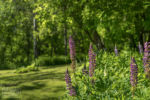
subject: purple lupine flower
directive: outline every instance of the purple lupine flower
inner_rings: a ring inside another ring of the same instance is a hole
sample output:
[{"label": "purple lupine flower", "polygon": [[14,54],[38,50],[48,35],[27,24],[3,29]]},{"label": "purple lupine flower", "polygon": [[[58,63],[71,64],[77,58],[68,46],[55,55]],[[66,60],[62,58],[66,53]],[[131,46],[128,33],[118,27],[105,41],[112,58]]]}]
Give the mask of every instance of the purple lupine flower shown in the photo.
[{"label": "purple lupine flower", "polygon": [[150,42],[146,42],[144,45],[144,49],[145,47],[144,51],[144,55],[143,60],[144,66],[147,66],[145,65],[150,64],[149,59],[150,61]]},{"label": "purple lupine flower", "polygon": [[70,55],[70,58],[72,62],[71,66],[73,71],[74,73],[75,71],[76,64],[75,61],[75,55],[76,57],[75,48],[75,43],[71,35],[69,39]]},{"label": "purple lupine flower", "polygon": [[143,48],[141,44],[140,43],[139,41],[139,46],[138,44],[140,54],[144,53],[143,52]]},{"label": "purple lupine flower", "polygon": [[114,51],[116,56],[118,56],[118,51],[116,46],[115,44],[115,48]]},{"label": "purple lupine flower", "polygon": [[70,56],[71,60],[74,59],[75,59],[75,54],[76,56],[75,51],[75,43],[72,37],[73,36],[70,36],[69,41],[70,52]]},{"label": "purple lupine flower", "polygon": [[137,84],[138,80],[138,68],[136,63],[134,57],[131,58],[130,71],[130,80],[131,86],[135,88]]},{"label": "purple lupine flower", "polygon": [[88,72],[86,68],[86,64],[85,64],[83,69],[82,70],[83,75],[84,74],[88,74]]},{"label": "purple lupine flower", "polygon": [[150,42],[146,42],[144,45],[144,49],[145,47],[144,51],[144,55],[143,60],[144,68],[146,75],[147,78],[150,78]]},{"label": "purple lupine flower", "polygon": [[96,64],[96,54],[94,53],[92,44],[90,44],[89,53],[89,76],[92,77],[94,73],[94,71]]},{"label": "purple lupine flower", "polygon": [[71,83],[71,80],[68,69],[66,70],[65,79],[67,87],[68,90]]},{"label": "purple lupine flower", "polygon": [[65,80],[67,85],[67,88],[69,91],[70,96],[76,96],[76,92],[73,86],[72,85],[71,80],[68,69],[67,68],[65,76]]},{"label": "purple lupine flower", "polygon": [[70,90],[70,96],[76,96],[76,92],[73,86],[72,86]]}]

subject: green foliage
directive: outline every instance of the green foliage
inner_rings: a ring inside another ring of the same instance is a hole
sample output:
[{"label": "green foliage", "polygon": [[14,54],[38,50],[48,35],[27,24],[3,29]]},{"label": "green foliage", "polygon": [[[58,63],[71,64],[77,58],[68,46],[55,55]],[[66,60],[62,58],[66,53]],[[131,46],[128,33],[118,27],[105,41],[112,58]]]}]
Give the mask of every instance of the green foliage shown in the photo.
[{"label": "green foliage", "polygon": [[[145,41],[150,41],[150,5],[149,0],[128,0],[121,2],[118,0],[101,0],[99,1],[93,0],[41,0],[43,1],[37,0],[1,0],[0,3],[0,50],[0,63],[1,61],[0,69],[4,69],[10,68],[8,63],[12,63],[17,67],[24,66],[28,65],[34,61],[35,54],[39,57],[43,55],[48,55],[52,56],[61,55],[69,56],[68,38],[71,34],[75,40],[76,48],[76,52],[80,54],[88,54],[89,43],[92,42],[99,49],[103,49],[105,48],[113,50],[115,43],[120,50],[125,44],[130,45],[130,48],[137,48],[139,40],[143,46]],[[81,59],[77,57],[77,62]],[[33,24],[33,20],[35,20],[35,24]]]},{"label": "green foliage", "polygon": [[80,54],[77,54],[76,58],[77,62],[82,62],[86,60],[86,55],[84,54],[78,53]]},{"label": "green foliage", "polygon": [[44,66],[55,65],[70,64],[71,62],[69,57],[63,56],[51,56],[53,57],[47,56],[40,56],[36,61],[36,65],[40,66]]},{"label": "green foliage", "polygon": [[[97,54],[97,65],[96,67],[94,76],[91,78],[90,79],[89,75],[83,75],[81,69],[76,72],[74,76],[72,76],[73,85],[75,86],[77,92],[77,96],[73,97],[70,97],[67,92],[65,96],[64,97],[65,99],[63,100],[77,100],[75,99],[84,100],[105,100],[116,99],[126,100],[133,99],[132,96],[132,94],[130,82],[130,61],[131,56],[134,56],[136,60],[138,67],[138,83],[134,97],[135,100],[140,100],[138,99],[145,100],[150,99],[149,92],[150,92],[149,87],[150,89],[150,81],[147,79],[145,77],[142,60],[142,56],[136,52],[126,51],[122,51],[119,56],[115,56],[115,54],[114,53],[110,53],[101,51]],[[92,82],[94,79],[94,84],[92,84]]]},{"label": "green foliage", "polygon": [[18,66],[16,65],[15,64],[11,62],[6,62],[8,63],[0,64],[0,69],[3,69],[1,70],[6,69],[14,69]]},{"label": "green foliage", "polygon": [[39,71],[39,68],[34,65],[36,64],[32,64],[26,67],[23,67],[16,70],[16,73],[26,73],[34,71]]}]

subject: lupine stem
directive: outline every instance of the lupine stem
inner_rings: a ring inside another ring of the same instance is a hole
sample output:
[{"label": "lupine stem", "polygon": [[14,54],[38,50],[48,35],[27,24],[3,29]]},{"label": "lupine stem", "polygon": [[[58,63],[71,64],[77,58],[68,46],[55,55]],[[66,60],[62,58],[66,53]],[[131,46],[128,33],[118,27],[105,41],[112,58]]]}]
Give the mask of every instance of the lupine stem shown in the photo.
[{"label": "lupine stem", "polygon": [[83,69],[82,70],[83,75],[84,74],[88,74],[88,72],[86,68],[86,64],[85,64]]}]

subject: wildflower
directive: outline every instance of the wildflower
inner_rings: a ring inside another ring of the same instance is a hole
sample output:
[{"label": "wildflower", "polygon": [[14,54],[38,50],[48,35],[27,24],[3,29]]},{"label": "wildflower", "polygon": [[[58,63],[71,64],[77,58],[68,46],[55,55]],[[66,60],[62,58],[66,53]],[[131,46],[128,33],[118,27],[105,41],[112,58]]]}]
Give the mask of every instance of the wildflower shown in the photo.
[{"label": "wildflower", "polygon": [[89,76],[92,77],[94,73],[94,71],[96,64],[96,55],[93,50],[92,44],[90,44],[89,53]]},{"label": "wildflower", "polygon": [[70,96],[76,96],[76,92],[74,88],[75,87],[71,87],[70,92]]},{"label": "wildflower", "polygon": [[72,63],[71,66],[74,73],[75,71],[76,64],[75,57],[76,59],[75,55],[76,57],[75,50],[75,43],[72,37],[73,36],[70,36],[69,40],[70,54],[70,58]]},{"label": "wildflower", "polygon": [[67,86],[67,88],[69,91],[70,96],[76,96],[76,92],[73,86],[72,85],[71,80],[68,70],[68,68],[65,75],[65,79]]},{"label": "wildflower", "polygon": [[114,48],[115,54],[117,57],[118,55],[118,51],[116,45],[115,46],[115,50]]},{"label": "wildflower", "polygon": [[138,78],[138,68],[136,63],[134,57],[131,58],[130,71],[130,80],[131,86],[135,88],[137,84]]},{"label": "wildflower", "polygon": [[144,51],[144,55],[143,60],[144,68],[146,75],[146,77],[150,79],[150,42],[146,42],[144,45],[144,49],[145,47]]}]

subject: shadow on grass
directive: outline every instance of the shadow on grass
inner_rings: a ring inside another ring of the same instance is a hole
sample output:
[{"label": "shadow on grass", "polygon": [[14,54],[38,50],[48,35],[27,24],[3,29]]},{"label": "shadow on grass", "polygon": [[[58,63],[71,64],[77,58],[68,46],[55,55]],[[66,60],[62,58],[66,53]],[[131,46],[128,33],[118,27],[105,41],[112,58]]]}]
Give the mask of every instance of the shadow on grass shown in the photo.
[{"label": "shadow on grass", "polygon": [[24,84],[20,86],[19,85],[19,89],[24,90],[30,90],[39,89],[45,86],[45,84],[41,83],[35,83],[37,84],[33,83],[35,84]]},{"label": "shadow on grass", "polygon": [[46,96],[43,98],[36,98],[32,97],[27,99],[28,100],[60,100],[59,97],[52,97]]},{"label": "shadow on grass", "polygon": [[60,86],[58,86],[52,91],[55,93],[62,91],[65,91],[65,88]]},{"label": "shadow on grass", "polygon": [[21,99],[17,98],[9,97],[11,98],[2,99],[5,100],[19,100]]},{"label": "shadow on grass", "polygon": [[42,72],[38,73],[34,73],[28,74],[30,73],[21,75],[13,76],[1,77],[0,80],[2,81],[6,81],[6,83],[1,83],[1,85],[9,87],[10,86],[16,86],[22,83],[27,82],[31,82],[37,80],[53,79],[57,79],[61,81],[64,81],[64,73],[60,73],[48,72]]},{"label": "shadow on grass", "polygon": [[41,68],[46,69],[56,68],[61,67],[59,68],[66,66],[70,66],[71,62],[70,64],[65,65],[67,64],[55,65],[45,66]]},{"label": "shadow on grass", "polygon": [[[59,86],[55,85],[55,82],[53,85],[53,79],[56,79],[56,82],[58,79],[58,83],[60,81],[64,81],[64,78],[65,72],[55,72],[55,70],[53,71],[45,70],[42,72],[35,72],[20,74],[13,74],[13,76],[0,76],[0,88],[3,88],[3,86],[5,87],[16,88],[21,91],[24,91],[22,95],[32,99],[25,99],[28,100],[60,100],[58,99],[59,94],[62,94],[65,89],[63,86]],[[11,98],[7,98],[6,100],[20,100],[20,99],[9,97]],[[31,95],[27,93],[28,91],[32,93],[32,89],[35,93],[31,94]],[[38,94],[40,90],[42,93],[38,95],[35,95],[37,91]],[[52,93],[51,95],[47,93]],[[25,100],[24,97],[22,100]],[[37,97],[41,96],[40,97],[40,98]],[[50,83],[45,83],[48,82]],[[52,95],[55,94],[57,95]],[[57,82],[56,84],[58,84]],[[52,87],[51,85],[52,83]],[[58,69],[59,71],[59,68]],[[39,90],[36,90],[37,89]]]}]

